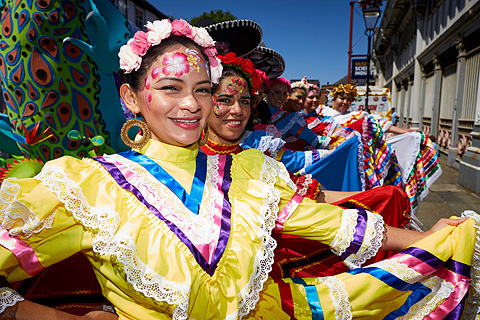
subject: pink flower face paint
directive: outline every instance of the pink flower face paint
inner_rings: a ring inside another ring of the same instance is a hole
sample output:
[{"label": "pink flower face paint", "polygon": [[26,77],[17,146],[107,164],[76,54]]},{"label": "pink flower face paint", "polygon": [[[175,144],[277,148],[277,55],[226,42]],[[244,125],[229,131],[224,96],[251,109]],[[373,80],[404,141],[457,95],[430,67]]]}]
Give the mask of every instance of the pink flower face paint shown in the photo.
[{"label": "pink flower face paint", "polygon": [[206,63],[202,64],[203,60],[197,50],[185,48],[185,53],[181,52],[174,52],[174,53],[165,55],[161,63],[164,66],[158,67],[154,67],[150,74],[145,79],[145,90],[143,93],[144,104],[147,110],[150,111],[150,104],[153,98],[151,90],[152,83],[159,78],[167,76],[173,76],[178,78],[187,73],[193,70],[200,72],[200,67],[207,67]]},{"label": "pink flower face paint", "polygon": [[190,64],[188,60],[186,53],[176,52],[171,55],[165,55],[165,56],[162,62],[164,66],[162,73],[167,76],[171,74],[178,78],[182,76],[184,73],[188,73],[190,69],[189,64]]}]

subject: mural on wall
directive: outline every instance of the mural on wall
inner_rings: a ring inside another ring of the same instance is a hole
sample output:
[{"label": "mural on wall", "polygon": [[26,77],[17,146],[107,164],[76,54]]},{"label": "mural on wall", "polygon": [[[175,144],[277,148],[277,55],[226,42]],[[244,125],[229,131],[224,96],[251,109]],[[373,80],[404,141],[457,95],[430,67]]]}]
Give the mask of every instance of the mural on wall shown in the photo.
[{"label": "mural on wall", "polygon": [[83,157],[93,150],[98,154],[127,150],[120,137],[120,131],[125,119],[120,104],[113,73],[119,69],[117,53],[121,45],[125,44],[131,33],[129,25],[124,16],[108,0],[0,0],[1,13],[0,52],[0,75],[6,114],[0,114],[0,151],[44,162],[65,155]]}]

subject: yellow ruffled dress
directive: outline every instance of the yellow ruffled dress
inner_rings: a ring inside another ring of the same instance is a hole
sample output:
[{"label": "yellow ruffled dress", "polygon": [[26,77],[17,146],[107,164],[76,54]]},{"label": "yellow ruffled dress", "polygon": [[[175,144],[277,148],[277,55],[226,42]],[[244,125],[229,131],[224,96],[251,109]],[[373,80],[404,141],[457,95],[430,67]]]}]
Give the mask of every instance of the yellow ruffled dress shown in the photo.
[{"label": "yellow ruffled dress", "polygon": [[[104,294],[113,304],[121,319],[237,319],[339,319],[422,318],[426,315],[437,320],[453,312],[476,317],[478,310],[478,231],[480,219],[473,211],[465,213],[473,218],[457,227],[448,227],[387,260],[365,268],[357,268],[380,248],[384,230],[381,216],[361,210],[346,210],[330,205],[315,203],[298,195],[283,165],[255,150],[248,150],[233,156],[199,156],[197,146],[182,148],[151,141],[140,151],[81,160],[65,157],[47,163],[41,173],[32,179],[10,179],[3,182],[0,193],[0,275],[13,282],[35,275],[43,269],[78,252],[82,252],[92,264]],[[272,280],[269,276],[276,244],[271,232],[284,232],[326,243],[352,268],[352,272],[321,278]],[[0,308],[11,305],[7,291],[0,291]],[[465,301],[470,287],[470,297]]]}]

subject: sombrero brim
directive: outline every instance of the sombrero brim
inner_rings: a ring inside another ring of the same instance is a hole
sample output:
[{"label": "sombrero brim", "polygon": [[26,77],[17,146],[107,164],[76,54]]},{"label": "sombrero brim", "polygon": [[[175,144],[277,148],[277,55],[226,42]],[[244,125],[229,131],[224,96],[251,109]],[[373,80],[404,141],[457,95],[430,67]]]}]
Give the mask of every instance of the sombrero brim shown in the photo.
[{"label": "sombrero brim", "polygon": [[282,75],[285,69],[285,62],[282,56],[277,52],[271,49],[262,46],[259,46],[243,57],[250,59],[255,66],[259,69],[263,71],[272,79],[277,78]]},{"label": "sombrero brim", "polygon": [[214,24],[205,27],[212,38],[216,41],[227,43],[230,51],[235,53],[238,56],[244,55],[250,52],[259,45],[263,36],[263,32],[259,24],[251,20],[243,19],[241,20],[232,20]]}]

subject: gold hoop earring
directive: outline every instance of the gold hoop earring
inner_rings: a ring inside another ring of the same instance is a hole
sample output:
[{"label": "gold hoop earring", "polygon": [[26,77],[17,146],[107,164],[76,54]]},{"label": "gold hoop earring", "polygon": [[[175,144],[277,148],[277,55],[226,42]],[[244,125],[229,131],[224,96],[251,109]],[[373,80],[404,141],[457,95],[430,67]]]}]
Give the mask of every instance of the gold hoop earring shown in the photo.
[{"label": "gold hoop earring", "polygon": [[198,144],[199,146],[203,146],[207,143],[208,139],[209,132],[208,125],[207,125],[202,132],[203,134],[203,139],[201,136],[200,139],[198,140]]},{"label": "gold hoop earring", "polygon": [[[139,149],[146,145],[148,141],[151,137],[151,133],[149,128],[145,122],[140,120],[136,120],[136,113],[135,115],[135,119],[131,119],[126,121],[122,127],[121,132],[121,137],[124,143],[128,146],[133,149]],[[142,132],[142,138],[139,140],[132,140],[128,135],[128,131],[133,127],[139,127]]]}]

